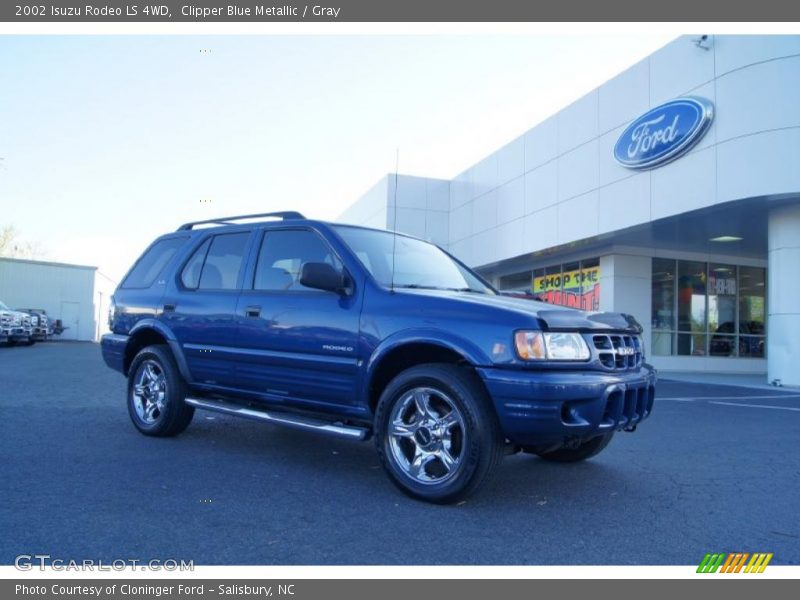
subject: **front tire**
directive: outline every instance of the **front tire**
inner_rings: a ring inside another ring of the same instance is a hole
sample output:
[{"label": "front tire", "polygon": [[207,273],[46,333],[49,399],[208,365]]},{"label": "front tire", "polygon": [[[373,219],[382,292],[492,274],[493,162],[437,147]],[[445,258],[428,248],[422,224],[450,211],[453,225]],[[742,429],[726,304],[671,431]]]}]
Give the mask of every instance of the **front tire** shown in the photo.
[{"label": "front tire", "polygon": [[411,497],[430,502],[442,504],[455,502],[467,496],[487,481],[497,468],[504,455],[504,436],[483,385],[475,373],[464,368],[446,364],[430,364],[411,368],[401,373],[390,382],[380,397],[376,412],[376,446],[381,463],[396,486]]},{"label": "front tire", "polygon": [[193,418],[194,408],[185,403],[187,388],[169,349],[163,345],[152,345],[144,348],[135,357],[129,370],[128,385],[128,409],[131,420],[138,430],[145,435],[161,437],[173,436],[185,430]]},{"label": "front tire", "polygon": [[607,447],[614,435],[614,431],[592,438],[582,443],[575,448],[560,448],[554,451],[544,452],[534,451],[542,459],[552,462],[571,463],[586,460],[598,454]]}]

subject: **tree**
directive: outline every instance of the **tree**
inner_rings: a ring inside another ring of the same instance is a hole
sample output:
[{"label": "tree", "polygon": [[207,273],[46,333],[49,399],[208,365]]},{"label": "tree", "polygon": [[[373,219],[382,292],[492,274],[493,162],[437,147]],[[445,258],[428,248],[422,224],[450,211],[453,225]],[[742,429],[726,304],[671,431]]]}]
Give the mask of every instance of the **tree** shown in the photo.
[{"label": "tree", "polygon": [[19,233],[13,225],[0,226],[0,256],[15,258],[23,258],[30,259],[43,257],[45,253],[39,242],[32,242],[19,239]]}]

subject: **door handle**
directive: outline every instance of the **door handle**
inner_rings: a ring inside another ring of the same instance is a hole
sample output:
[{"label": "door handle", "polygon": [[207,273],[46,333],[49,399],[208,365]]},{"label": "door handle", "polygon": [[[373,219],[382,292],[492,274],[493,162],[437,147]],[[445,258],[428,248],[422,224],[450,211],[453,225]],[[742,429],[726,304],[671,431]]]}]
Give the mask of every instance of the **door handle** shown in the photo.
[{"label": "door handle", "polygon": [[261,307],[256,305],[252,305],[247,307],[246,307],[245,311],[246,317],[251,318],[256,318],[260,317]]},{"label": "door handle", "polygon": [[164,304],[163,309],[163,313],[170,312],[174,312],[176,309],[176,304],[170,304],[172,303],[168,304]]}]

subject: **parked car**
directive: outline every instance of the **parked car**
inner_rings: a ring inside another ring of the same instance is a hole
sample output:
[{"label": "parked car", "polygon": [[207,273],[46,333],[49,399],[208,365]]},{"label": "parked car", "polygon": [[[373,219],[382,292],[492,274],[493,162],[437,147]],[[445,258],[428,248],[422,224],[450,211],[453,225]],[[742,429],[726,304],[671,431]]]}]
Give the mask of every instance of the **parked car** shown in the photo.
[{"label": "parked car", "polygon": [[15,344],[19,343],[29,345],[33,344],[31,319],[30,315],[10,309],[7,305],[0,301],[0,327],[4,332],[5,343],[10,344]]},{"label": "parked car", "polygon": [[38,309],[20,308],[16,311],[28,314],[31,318],[31,339],[34,341],[46,341],[50,332],[50,327],[46,311],[43,309]]},{"label": "parked car", "polygon": [[[764,330],[763,323],[756,321],[742,321],[739,328],[738,347],[738,356],[764,357]],[[735,322],[727,321],[719,324],[709,342],[709,356],[737,356],[736,335]]]},{"label": "parked car", "polygon": [[128,376],[127,407],[133,423],[143,435],[174,436],[189,426],[196,408],[358,440],[374,437],[382,466],[402,492],[437,504],[455,501],[475,490],[494,472],[505,454],[522,450],[556,462],[582,461],[603,451],[617,431],[632,431],[653,411],[656,373],[645,361],[638,323],[630,315],[586,312],[501,295],[475,273],[439,247],[412,237],[379,230],[309,220],[289,212],[238,217],[186,224],[155,241],[136,262],[113,295],[109,319],[111,333],[102,337],[102,353],[107,365]]}]

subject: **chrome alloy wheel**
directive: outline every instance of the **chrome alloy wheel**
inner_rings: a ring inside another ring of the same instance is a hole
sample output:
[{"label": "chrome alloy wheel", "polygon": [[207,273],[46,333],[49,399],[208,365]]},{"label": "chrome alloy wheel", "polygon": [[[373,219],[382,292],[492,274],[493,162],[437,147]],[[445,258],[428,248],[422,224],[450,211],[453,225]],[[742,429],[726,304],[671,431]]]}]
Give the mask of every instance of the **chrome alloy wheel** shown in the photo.
[{"label": "chrome alloy wheel", "polygon": [[139,366],[137,370],[132,391],[135,410],[138,417],[144,424],[151,425],[158,421],[163,412],[166,395],[166,380],[164,372],[159,363],[153,360],[145,360]]},{"label": "chrome alloy wheel", "polygon": [[408,391],[395,403],[390,416],[388,428],[388,439],[393,459],[407,476],[420,484],[440,484],[454,476],[463,460],[466,446],[466,429],[463,417],[453,401],[441,391],[426,387],[419,387]]}]

